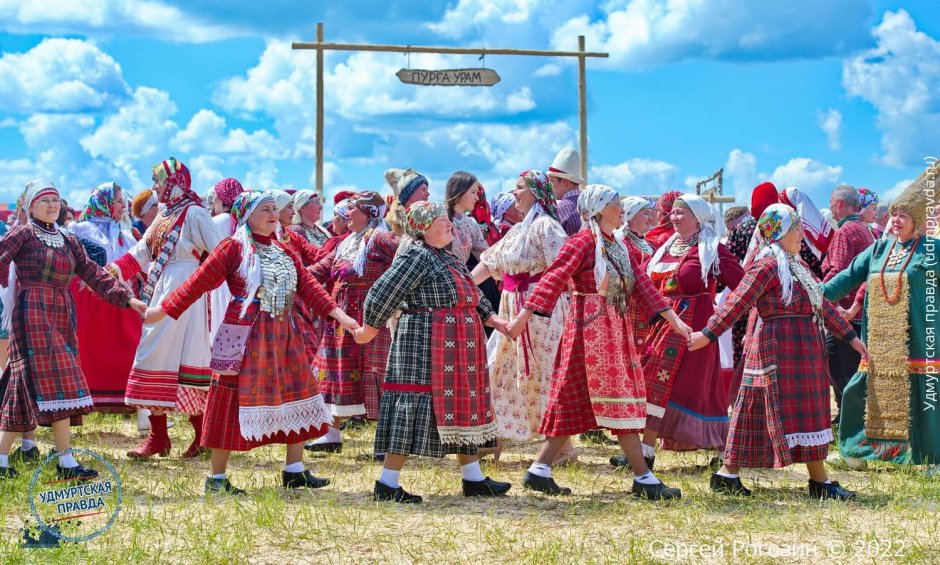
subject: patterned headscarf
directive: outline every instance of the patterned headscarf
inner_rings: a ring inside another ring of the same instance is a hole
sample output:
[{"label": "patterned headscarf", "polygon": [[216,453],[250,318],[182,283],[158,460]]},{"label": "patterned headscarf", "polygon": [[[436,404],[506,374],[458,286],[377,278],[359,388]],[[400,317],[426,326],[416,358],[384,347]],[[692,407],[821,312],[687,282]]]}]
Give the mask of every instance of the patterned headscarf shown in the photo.
[{"label": "patterned headscarf", "polygon": [[171,157],[154,166],[152,170],[152,177],[154,184],[154,189],[160,187],[164,188],[159,201],[165,203],[169,208],[188,199],[202,206],[202,198],[191,189],[191,177],[190,172],[185,164]]},{"label": "patterned headscarf", "polygon": [[529,170],[520,174],[530,191],[535,197],[537,206],[541,207],[542,212],[547,214],[557,221],[560,221],[555,196],[552,185],[548,177],[544,172],[536,170]]},{"label": "patterned headscarf", "polygon": [[512,194],[503,192],[495,194],[491,199],[490,203],[493,219],[496,223],[502,222],[505,214],[515,202],[515,200]]},{"label": "patterned headscarf", "polygon": [[607,286],[607,303],[616,307],[619,313],[625,313],[627,300],[632,290],[635,281],[627,247],[622,234],[618,230],[613,233],[613,241],[609,241],[603,234],[595,217],[611,202],[619,203],[619,196],[615,190],[605,185],[593,184],[587,186],[579,195],[577,207],[584,223],[589,226],[595,237],[594,270],[595,284],[599,290],[606,275],[610,273]]},{"label": "patterned headscarf", "polygon": [[745,262],[745,268],[749,267],[751,263],[768,255],[773,255],[776,260],[781,287],[781,294],[784,304],[789,305],[792,301],[794,279],[806,290],[813,308],[817,315],[821,313],[823,297],[821,286],[799,258],[798,253],[787,252],[779,245],[779,241],[795,226],[802,224],[798,212],[786,204],[774,204],[767,207],[758,220],[752,240],[756,243],[749,255],[754,258]]},{"label": "patterned headscarf", "polygon": [[236,197],[244,191],[242,184],[236,178],[227,178],[220,181],[215,185],[214,190],[216,195],[225,207],[232,207]]},{"label": "patterned headscarf", "polygon": [[294,193],[293,197],[294,211],[294,215],[291,222],[296,225],[302,224],[303,220],[300,213],[300,209],[309,202],[313,200],[320,201],[319,193],[309,189],[301,189]]},{"label": "patterned headscarf", "polygon": [[[256,257],[256,249],[248,221],[252,213],[262,204],[268,202],[274,202],[274,198],[269,192],[255,191],[246,191],[237,195],[233,203],[231,214],[237,226],[232,238],[241,244],[241,259],[238,271],[247,286],[246,297],[253,297],[262,283],[262,273],[260,261]],[[251,299],[244,299],[241,311],[241,317],[245,316],[252,301]]]},{"label": "patterned headscarf", "polygon": [[[692,194],[683,194],[675,200],[673,208],[681,206],[690,209],[699,224],[698,243],[697,243],[703,283],[708,287],[708,278],[710,274],[716,275],[720,274],[720,265],[718,251],[721,238],[725,235],[726,230],[723,218],[715,212],[714,208],[706,201],[699,196]],[[647,273],[652,273],[655,266],[659,263],[663,256],[671,246],[679,237],[678,233],[674,233],[656,252],[651,259],[647,267]]]},{"label": "patterned headscarf", "polygon": [[334,205],[334,209],[333,211],[335,215],[340,217],[347,221],[349,220],[349,209],[352,205],[352,198],[348,198],[341,200]]},{"label": "patterned headscarf", "polygon": [[624,218],[625,222],[629,222],[636,214],[645,209],[652,209],[656,206],[651,201],[645,198],[637,196],[627,196],[622,199],[624,207]]},{"label": "patterned headscarf", "polygon": [[407,223],[406,228],[409,234],[413,239],[423,235],[431,226],[436,219],[440,217],[447,217],[447,209],[445,205],[441,203],[422,201],[413,204],[407,214]]},{"label": "patterned headscarf", "polygon": [[361,276],[364,272],[367,255],[372,243],[377,232],[390,231],[384,220],[386,206],[384,198],[375,191],[367,191],[359,193],[349,200],[351,207],[355,207],[369,218],[367,225],[360,231],[352,234],[344,239],[337,248],[336,256],[350,260],[356,273]]},{"label": "patterned headscarf", "polygon": [[879,198],[877,194],[870,189],[863,187],[856,189],[860,196],[860,204],[859,209],[862,210],[866,209],[870,205],[879,203]]},{"label": "patterned headscarf", "polygon": [[99,220],[112,221],[112,210],[115,190],[121,190],[120,186],[113,182],[107,182],[97,186],[88,197],[78,221]]},{"label": "patterned headscarf", "polygon": [[835,232],[830,223],[808,196],[796,187],[788,187],[779,194],[780,201],[796,210],[800,217],[804,235],[804,240],[810,250],[817,258],[822,259],[823,255],[828,249]]}]

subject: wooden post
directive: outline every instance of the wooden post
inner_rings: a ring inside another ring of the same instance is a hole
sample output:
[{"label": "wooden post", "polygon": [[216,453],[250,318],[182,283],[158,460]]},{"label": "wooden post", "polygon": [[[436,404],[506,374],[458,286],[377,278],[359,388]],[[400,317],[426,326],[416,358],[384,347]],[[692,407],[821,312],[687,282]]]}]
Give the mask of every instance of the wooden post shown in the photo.
[{"label": "wooden post", "polygon": [[[588,150],[587,129],[586,74],[586,57],[582,55],[578,57],[578,70],[579,74],[578,79],[579,103],[579,127],[581,167],[581,177],[587,181],[588,177],[588,172],[587,168],[588,164],[587,154]],[[578,51],[583,54],[585,51],[585,36],[581,35],[578,38]]]},{"label": "wooden post", "polygon": [[[316,163],[315,167],[316,187],[316,191],[324,201],[323,175],[323,158],[324,112],[324,88],[323,81],[324,53],[323,49],[317,49],[316,101]],[[324,34],[323,23],[317,23],[317,43],[322,44],[324,40]]]}]

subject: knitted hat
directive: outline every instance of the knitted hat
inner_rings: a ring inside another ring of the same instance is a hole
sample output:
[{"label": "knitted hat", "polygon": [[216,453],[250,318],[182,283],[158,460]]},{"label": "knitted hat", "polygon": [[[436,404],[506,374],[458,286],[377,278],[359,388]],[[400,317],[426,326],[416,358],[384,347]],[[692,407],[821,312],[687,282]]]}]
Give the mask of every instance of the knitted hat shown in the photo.
[{"label": "knitted hat", "polygon": [[927,220],[927,190],[935,191],[935,184],[940,174],[940,169],[936,166],[931,166],[908,186],[890,205],[889,210],[893,215],[898,209],[903,210],[912,217],[916,230],[922,229],[926,224]]}]

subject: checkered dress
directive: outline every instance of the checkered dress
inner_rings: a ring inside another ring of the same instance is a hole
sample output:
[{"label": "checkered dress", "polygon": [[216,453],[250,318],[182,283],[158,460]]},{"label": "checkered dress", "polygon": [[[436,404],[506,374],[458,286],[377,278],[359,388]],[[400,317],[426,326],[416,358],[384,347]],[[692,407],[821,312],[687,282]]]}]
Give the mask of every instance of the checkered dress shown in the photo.
[{"label": "checkered dress", "polygon": [[[386,387],[381,399],[375,444],[375,452],[434,457],[455,453],[474,454],[477,447],[441,443],[432,402],[431,385],[431,361],[432,309],[453,308],[457,305],[457,290],[450,267],[466,273],[466,268],[452,253],[416,243],[407,248],[372,286],[364,303],[364,322],[372,327],[381,329],[398,308],[403,311],[398,323],[389,354],[385,383]],[[477,311],[481,319],[488,319],[494,312],[488,301],[481,296]]]},{"label": "checkered dress", "polygon": [[[798,283],[794,283],[792,303],[786,306],[782,300],[776,261],[773,257],[766,257],[754,263],[741,283],[707,324],[708,329],[718,336],[755,307],[761,319],[745,354],[744,373],[734,406],[724,457],[725,463],[745,467],[783,467],[797,462],[825,460],[831,440],[829,385],[823,336],[815,321],[807,293]],[[824,301],[824,325],[840,339],[853,339],[856,333],[828,301]]]},{"label": "checkered dress", "polygon": [[[875,240],[869,228],[855,217],[850,217],[850,219],[842,221],[840,226],[833,236],[822,265],[823,281],[827,282],[849,267],[853,260],[875,242]],[[852,307],[856,293],[859,287],[855,287],[838,302],[846,311]],[[854,322],[860,323],[863,313],[859,312]]]},{"label": "checkered dress", "polygon": [[[336,417],[363,415],[373,420],[378,417],[381,386],[384,379],[391,339],[390,331],[383,326],[378,335],[368,344],[360,345],[332,318],[323,322],[323,336],[313,362],[314,372],[318,379],[326,403]],[[332,296],[339,306],[351,317],[361,323],[364,301],[369,290],[375,281],[388,270],[398,248],[398,237],[392,232],[378,232],[371,236],[372,241],[367,254],[362,276],[357,275],[350,261],[332,253],[322,259],[309,270],[321,282],[331,281],[333,285]]]},{"label": "checkered dress", "polygon": [[16,228],[0,241],[0,264],[16,263],[18,287],[12,313],[9,365],[0,384],[2,403],[0,410],[0,431],[25,431],[60,420],[91,412],[93,401],[79,363],[74,304],[67,287],[73,277],[78,276],[95,292],[110,304],[126,306],[132,296],[127,288],[89,259],[78,239],[71,235],[65,235],[65,245],[60,248],[48,247],[36,237],[30,224]]}]

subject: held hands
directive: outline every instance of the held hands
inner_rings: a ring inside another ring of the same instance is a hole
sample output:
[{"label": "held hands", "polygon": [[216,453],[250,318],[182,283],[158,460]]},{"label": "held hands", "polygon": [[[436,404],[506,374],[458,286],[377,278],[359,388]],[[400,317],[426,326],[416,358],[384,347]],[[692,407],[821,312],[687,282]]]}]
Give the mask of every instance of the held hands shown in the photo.
[{"label": "held hands", "polygon": [[709,341],[708,337],[701,332],[693,332],[690,338],[688,347],[689,351],[694,351],[702,348],[708,345]]},{"label": "held hands", "polygon": [[687,343],[691,343],[693,332],[692,328],[686,324],[681,320],[677,319],[675,324],[673,324],[673,328],[675,332],[679,334],[685,339]]},{"label": "held hands", "polygon": [[156,323],[162,320],[166,317],[166,313],[160,305],[156,307],[146,308],[146,311],[144,315],[144,323],[149,324]]},{"label": "held hands", "polygon": [[354,333],[361,328],[360,324],[354,319],[344,313],[338,320],[338,321],[344,330],[351,333]]},{"label": "held hands", "polygon": [[131,298],[128,303],[128,307],[132,309],[138,313],[143,318],[148,308],[147,305],[138,299],[134,298]]},{"label": "held hands", "polygon": [[352,332],[354,340],[357,344],[365,344],[371,341],[377,334],[379,330],[367,325],[359,328]]},{"label": "held hands", "polygon": [[861,355],[863,359],[869,359],[869,352],[867,348],[863,342],[856,336],[850,343],[853,349]]},{"label": "held hands", "polygon": [[487,325],[493,328],[511,339],[513,339],[510,334],[507,328],[508,328],[509,322],[495,315],[494,315],[486,320],[486,325]]}]

